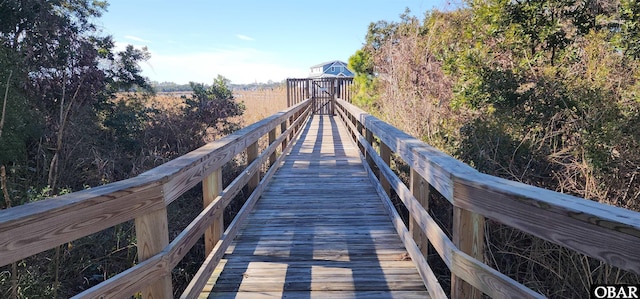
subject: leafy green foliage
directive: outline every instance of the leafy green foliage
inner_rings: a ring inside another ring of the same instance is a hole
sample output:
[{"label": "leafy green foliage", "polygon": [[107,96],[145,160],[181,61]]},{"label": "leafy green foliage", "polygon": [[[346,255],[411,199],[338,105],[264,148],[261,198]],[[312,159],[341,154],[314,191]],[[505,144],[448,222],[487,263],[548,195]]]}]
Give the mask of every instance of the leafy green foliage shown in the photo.
[{"label": "leafy green foliage", "polygon": [[143,135],[154,116],[160,112],[159,110],[146,107],[146,97],[139,97],[134,95],[120,100],[109,102],[104,104],[101,112],[104,116],[102,124],[109,132],[115,143],[119,145],[119,149],[120,153],[130,158],[140,152],[143,147]]},{"label": "leafy green foliage", "polygon": [[205,137],[207,134],[207,129],[211,127],[219,129],[222,134],[228,134],[240,128],[239,125],[230,119],[231,117],[242,115],[245,109],[244,105],[235,101],[232,92],[227,85],[231,82],[219,74],[214,80],[212,86],[206,88],[203,84],[191,82],[190,84],[193,92],[190,97],[183,96],[185,103],[184,114],[186,119],[188,119],[199,127],[193,128],[196,135]]},{"label": "leafy green foliage", "polygon": [[[106,1],[84,0],[10,0],[0,2],[0,110],[4,106],[5,92],[8,85],[5,116],[0,137],[0,164],[7,169],[7,193],[13,206],[85,188],[128,178],[194,149],[205,142],[207,136],[217,136],[238,129],[238,124],[229,118],[242,114],[244,106],[234,101],[226,79],[218,77],[210,88],[200,85],[188,104],[162,110],[149,103],[154,88],[142,74],[139,64],[150,57],[148,50],[127,46],[123,51],[116,51],[113,39],[98,30],[95,21],[107,8]],[[58,251],[44,252],[19,263],[17,276],[19,297],[34,298],[70,297],[132,266],[136,257],[131,223],[126,223],[60,247]],[[12,281],[3,267],[0,271],[0,297],[9,297]],[[123,93],[134,90],[142,93]]]},{"label": "leafy green foliage", "polygon": [[139,65],[139,62],[148,60],[150,58],[150,54],[147,48],[137,49],[130,45],[128,45],[125,50],[116,54],[116,58],[112,63],[112,67],[107,71],[108,75],[108,80],[111,84],[110,89],[115,92],[124,90],[124,92],[136,87],[142,91],[150,93],[154,92],[153,88],[146,78],[141,75],[142,70]]},{"label": "leafy green foliage", "polygon": [[359,105],[367,107],[373,107],[376,101],[374,89],[375,79],[372,59],[368,52],[359,49],[355,54],[350,57],[348,62],[349,68],[355,72],[354,85],[355,93],[353,101]]},{"label": "leafy green foliage", "polygon": [[[0,118],[4,110],[4,119],[0,129],[0,165],[9,165],[15,163],[24,163],[26,158],[27,150],[27,144],[30,139],[36,136],[37,131],[33,121],[33,115],[29,112],[27,101],[21,89],[22,80],[21,71],[14,62],[15,59],[10,50],[0,44]],[[6,94],[6,107],[4,104]]]},{"label": "leafy green foliage", "polygon": [[[370,25],[365,45],[349,59],[352,67],[370,75],[361,82],[356,78],[359,95],[370,95],[371,102],[356,102],[401,129],[457,157],[482,172],[639,211],[640,185],[636,181],[640,164],[640,123],[640,73],[638,24],[640,8],[637,1],[532,0],[528,1],[488,0],[468,0],[467,6],[450,12],[429,11],[421,23],[404,14],[398,22],[379,21]],[[586,296],[589,289],[579,287],[583,281],[633,282],[638,276],[617,273],[615,269],[546,243],[500,228],[488,237],[493,247],[491,255],[496,268],[550,297]],[[559,253],[557,258],[540,260],[531,253],[532,246]],[[577,262],[598,270],[577,273],[573,267]],[[525,258],[515,258],[501,252],[515,252]],[[521,248],[513,244],[532,244]],[[559,265],[558,260],[569,264]]]},{"label": "leafy green foliage", "polygon": [[621,6],[620,16],[622,20],[621,37],[625,53],[635,59],[640,59],[640,1],[634,0],[620,0]]}]

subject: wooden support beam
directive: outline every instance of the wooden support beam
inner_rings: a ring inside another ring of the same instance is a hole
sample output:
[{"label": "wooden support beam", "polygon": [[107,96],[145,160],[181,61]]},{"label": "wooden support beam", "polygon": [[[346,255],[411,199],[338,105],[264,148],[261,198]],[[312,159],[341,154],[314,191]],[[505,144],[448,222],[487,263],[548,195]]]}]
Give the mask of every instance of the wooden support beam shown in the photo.
[{"label": "wooden support beam", "polygon": [[331,80],[330,83],[330,91],[331,97],[330,101],[329,114],[333,116],[334,114],[336,94],[335,86],[336,80]]},{"label": "wooden support beam", "polygon": [[[142,262],[161,252],[169,243],[167,211],[165,207],[160,209],[149,213],[139,217],[135,218],[135,223],[137,246],[138,262]],[[173,298],[172,280],[169,270],[165,275],[148,285],[142,292],[142,298]]]},{"label": "wooden support beam", "polygon": [[[484,262],[484,229],[485,221],[484,216],[453,206],[453,243],[458,249],[481,262]],[[452,274],[451,289],[451,299],[463,298],[478,299],[482,298],[482,293],[460,278]]]},{"label": "wooden support beam", "polygon": [[[358,135],[362,134],[363,135],[367,133],[365,131],[364,133],[364,128],[362,124],[361,123],[356,121],[357,128],[357,132],[354,135],[354,139],[358,145],[361,153],[363,153],[363,155],[367,155],[363,146],[357,142],[358,138]],[[355,121],[355,118],[353,118],[351,119]]]},{"label": "wooden support beam", "polygon": [[317,84],[319,83],[311,81],[310,84],[311,88],[310,89],[312,101],[312,113],[315,114],[317,113],[317,108],[318,110],[317,103],[318,99],[316,97],[316,93]]},{"label": "wooden support beam", "polygon": [[290,99],[291,91],[291,80],[289,79],[288,78],[286,82],[287,92],[287,107],[291,107],[291,97]]},{"label": "wooden support beam", "polygon": [[[429,204],[430,188],[428,182],[423,178],[412,168],[410,174],[410,189],[412,193],[420,205],[427,211],[429,211]],[[426,258],[428,255],[428,239],[416,221],[413,214],[409,223],[409,230],[412,234],[413,238],[421,252]]]},{"label": "wooden support beam", "polygon": [[[284,134],[284,133],[287,129],[287,120],[285,119],[280,125],[280,134]],[[285,136],[282,142],[282,151],[283,153],[287,145],[288,140],[288,136]]]},{"label": "wooden support beam", "polygon": [[[205,258],[211,252],[221,237],[224,231],[224,209],[221,209],[215,213],[214,220],[211,226],[205,231]],[[218,169],[205,178],[202,183],[203,193],[203,202],[205,208],[222,192],[222,173],[221,169]]]},{"label": "wooden support beam", "polygon": [[[248,165],[255,160],[258,156],[258,141],[256,141],[256,142],[252,144],[246,149],[247,155],[247,165]],[[247,184],[248,188],[249,186],[249,191],[251,192],[256,188],[259,183],[260,179],[260,172],[258,171],[249,181]]]},{"label": "wooden support beam", "polygon": [[[365,136],[367,143],[373,146],[374,139],[372,131],[370,131],[367,127],[366,129]],[[366,159],[366,160],[368,164],[371,169],[375,169],[373,160],[370,154],[368,153],[367,152]]]},{"label": "wooden support beam", "polygon": [[[268,135],[268,139],[269,145],[273,144],[275,142],[276,136],[276,129],[278,128],[275,128],[271,130]],[[269,167],[273,165],[275,163],[276,159],[276,151],[275,151],[270,155],[269,160]]]},{"label": "wooden support beam", "polygon": [[[384,162],[387,166],[390,166],[390,161],[391,151],[389,147],[383,142],[381,141],[379,145],[380,145],[380,156]],[[379,175],[380,184],[387,194],[389,197],[391,194],[390,190],[390,185],[388,181],[383,175]]]}]

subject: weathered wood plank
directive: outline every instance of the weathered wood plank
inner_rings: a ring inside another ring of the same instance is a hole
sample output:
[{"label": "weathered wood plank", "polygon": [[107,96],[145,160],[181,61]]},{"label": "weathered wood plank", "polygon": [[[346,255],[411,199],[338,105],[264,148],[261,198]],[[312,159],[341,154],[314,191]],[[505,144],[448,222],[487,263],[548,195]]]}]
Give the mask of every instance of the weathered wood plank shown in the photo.
[{"label": "weathered wood plank", "polygon": [[426,289],[422,281],[385,281],[387,282],[376,281],[361,283],[358,281],[338,281],[324,282],[306,281],[300,282],[298,281],[288,282],[284,280],[273,280],[264,282],[248,282],[216,283],[213,291],[219,291],[223,292],[230,291],[246,292],[250,291],[254,292],[273,291],[283,290],[288,291],[361,291],[389,291],[394,290],[417,291]]},{"label": "weathered wood plank", "polygon": [[[458,249],[479,261],[483,263],[484,255],[484,237],[485,221],[484,217],[475,213],[462,209],[458,207],[454,207],[453,216],[453,235],[452,242]],[[451,298],[459,298],[480,299],[483,294],[454,273],[452,273]]]},{"label": "weathered wood plank", "polygon": [[158,254],[128,269],[101,283],[73,297],[74,299],[85,298],[94,298],[117,299],[130,297],[147,285],[149,281],[155,281],[164,277],[170,276],[167,258],[161,254]]},{"label": "weathered wood plank", "polygon": [[[415,170],[411,169],[410,172],[410,190],[420,205],[427,211],[429,210],[429,201],[430,191],[429,185]],[[416,243],[425,257],[428,256],[428,246],[429,242],[427,237],[416,222],[414,218],[410,216],[409,229],[413,236],[413,238]]]},{"label": "weathered wood plank", "polygon": [[[140,216],[135,219],[135,229],[136,233],[138,261],[141,262],[151,258],[162,251],[169,243],[168,226],[167,210],[165,208],[154,212]],[[173,294],[171,276],[168,270],[166,273],[155,280],[147,280],[147,286],[142,289],[142,298],[172,298]]]},{"label": "weathered wood plank", "polygon": [[[202,182],[203,190],[203,202],[204,208],[208,207],[218,197],[222,190],[222,169],[218,169],[211,174]],[[223,213],[224,209],[219,209],[213,216],[213,223],[207,229],[204,236],[205,244],[205,258],[213,249],[213,248],[220,238],[224,230]]]},{"label": "weathered wood plank", "polygon": [[281,267],[297,269],[311,269],[312,267],[330,269],[357,269],[371,269],[377,271],[396,270],[400,269],[418,271],[412,261],[407,259],[397,260],[382,260],[377,263],[372,263],[366,260],[331,261],[325,261],[322,266],[317,265],[316,261],[310,260],[304,261],[300,260],[284,263],[269,261],[251,261],[247,258],[237,259],[234,258],[235,261],[244,261],[240,263],[231,262],[227,258],[220,260],[221,267],[216,268],[216,273],[220,273],[223,271],[235,271],[244,270],[249,271],[252,269],[267,269],[275,267]]},{"label": "weathered wood plank", "polygon": [[[258,140],[247,147],[246,151],[247,157],[247,163],[249,164],[255,160],[258,156]],[[249,188],[249,192],[251,192],[256,188],[259,183],[260,179],[260,175],[257,171],[251,178],[247,184],[248,188]]]},{"label": "weathered wood plank", "polygon": [[456,176],[455,199],[459,207],[478,213],[497,221],[519,229],[546,240],[569,248],[625,270],[640,274],[640,217],[640,213],[571,196],[527,185],[480,174]]},{"label": "weathered wood plank", "polygon": [[[335,275],[342,278],[341,280],[346,280],[344,276],[349,276],[353,275],[353,269],[344,267],[329,267],[313,265],[313,263],[299,264],[298,267],[281,263],[260,263],[258,267],[256,262],[250,266],[239,267],[235,268],[231,267],[233,263],[227,263],[225,260],[225,265],[230,265],[222,270],[218,271],[219,273],[224,272],[228,275],[244,275],[261,278],[271,277],[275,273],[288,271],[293,276],[299,276],[312,274],[321,277],[329,277]],[[394,267],[392,268],[365,266],[355,269],[369,271],[368,275],[372,276],[379,275],[374,272],[380,271],[383,275],[414,275],[411,277],[402,277],[402,279],[413,279],[418,278],[418,272],[412,264],[408,263],[412,267]],[[363,277],[367,276],[366,272]],[[377,279],[375,276],[373,279]]]},{"label": "weathered wood plank", "polygon": [[[270,131],[269,132],[268,137],[268,141],[270,145],[276,142],[276,128],[278,127],[273,127],[275,128]],[[270,155],[269,160],[269,166],[271,166],[275,163],[277,156],[276,152],[275,151]]]},{"label": "weathered wood plank", "polygon": [[[229,299],[233,298],[242,299],[255,299],[282,298],[312,298],[323,299],[327,298],[338,299],[377,299],[381,298],[390,299],[421,299],[428,298],[428,293],[425,291],[315,291],[311,292],[299,291],[277,291],[275,292],[262,292],[258,293],[254,292],[219,292],[211,295],[209,298],[214,299]],[[202,296],[199,298],[207,298],[206,296]]]},{"label": "weathered wood plank", "polygon": [[6,265],[54,247],[100,231],[115,225],[164,208],[162,188],[159,184],[154,182],[156,178],[134,178],[107,185],[69,194],[0,211],[0,266]]},{"label": "weathered wood plank", "polygon": [[[394,253],[392,254],[383,254],[371,255],[357,256],[346,254],[339,254],[328,256],[324,256],[292,255],[288,254],[285,256],[249,255],[234,257],[236,256],[224,256],[234,262],[246,263],[253,262],[276,262],[280,263],[301,262],[306,262],[313,260],[316,265],[321,264],[325,265],[337,262],[341,263],[342,266],[346,262],[352,261],[355,257],[358,261],[367,262],[376,265],[384,261],[398,261],[411,260],[405,253]],[[415,266],[411,261],[411,264]]]}]

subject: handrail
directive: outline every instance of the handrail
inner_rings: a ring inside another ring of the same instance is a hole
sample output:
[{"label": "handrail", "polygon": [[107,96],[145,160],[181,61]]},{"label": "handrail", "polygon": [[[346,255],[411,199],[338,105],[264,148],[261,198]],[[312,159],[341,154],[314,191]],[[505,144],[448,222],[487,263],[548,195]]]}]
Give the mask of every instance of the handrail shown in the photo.
[{"label": "handrail", "polygon": [[[536,298],[542,296],[485,264],[482,260],[484,217],[488,218],[584,254],[633,273],[640,274],[640,213],[544,189],[483,174],[367,113],[344,100],[338,99],[336,103],[337,113],[344,121],[367,160],[381,172],[378,177],[370,170],[371,176],[380,181],[378,188],[382,196],[389,194],[390,187],[394,189],[409,211],[411,218],[411,229],[425,236],[452,272],[452,298],[467,297],[474,292],[467,283],[484,293],[497,298],[511,297]],[[416,189],[423,183],[437,190],[454,206],[454,219],[453,240],[449,239],[427,212]],[[411,190],[395,175],[389,166],[389,158],[392,151],[412,168]],[[371,146],[376,136],[380,141],[380,154]],[[426,247],[426,242],[418,239],[418,247]]]},{"label": "handrail", "polygon": [[[119,298],[129,296],[145,288],[145,294],[154,297],[172,297],[170,278],[171,271],[203,234],[215,245],[220,243],[220,235],[209,236],[209,228],[220,230],[223,210],[246,184],[255,189],[251,197],[262,191],[264,181],[258,185],[260,167],[268,161],[270,166],[277,165],[276,150],[282,144],[280,160],[292,145],[291,141],[299,132],[310,113],[310,99],[296,105],[240,130],[133,178],[101,186],[0,211],[0,267],[135,218],[139,260],[137,265],[76,296],[85,297]],[[166,207],[184,193],[202,181],[203,189],[220,190],[220,183],[208,180],[213,176],[219,175],[221,167],[238,154],[246,150],[250,164],[226,189],[214,192],[213,199],[185,230],[169,244],[168,239]],[[270,145],[258,156],[258,139],[268,134]],[[276,128],[280,126],[280,136],[276,138]],[[270,173],[276,168],[270,167]]]},{"label": "handrail", "polygon": [[[311,101],[307,99],[292,107],[133,178],[0,211],[0,267],[135,218],[138,244],[139,263],[75,297],[81,298],[90,297],[113,298],[127,297],[141,290],[148,297],[172,297],[170,277],[171,271],[201,236],[205,235],[208,257],[181,297],[191,298],[201,290],[271,177],[291,147],[303,124],[311,113]],[[539,298],[544,297],[482,262],[484,218],[488,218],[634,273],[640,273],[640,213],[483,174],[338,98],[335,102],[335,111],[343,120],[370,167],[366,167],[370,178],[379,182],[376,186],[394,225],[433,297],[442,297],[444,292],[426,262],[425,255],[427,241],[434,247],[453,275],[451,294],[453,298],[477,297],[477,290],[496,298],[516,297]],[[166,209],[169,204],[202,181],[206,207],[171,243],[168,239]],[[454,207],[454,227],[450,240],[426,210],[429,185],[441,193]],[[221,191],[221,166],[246,149],[249,165],[228,187]],[[246,184],[254,191],[226,231],[222,231],[222,216],[224,209]],[[411,187],[406,186],[389,167],[392,152],[411,166]],[[388,199],[392,187],[411,215],[410,225],[407,229]],[[269,146],[258,155],[258,140],[268,134]],[[271,166],[261,181],[259,171],[265,162]],[[374,138],[379,138],[379,153],[373,148]],[[281,156],[276,157],[278,146],[282,146]],[[281,133],[276,137],[277,127]]]}]

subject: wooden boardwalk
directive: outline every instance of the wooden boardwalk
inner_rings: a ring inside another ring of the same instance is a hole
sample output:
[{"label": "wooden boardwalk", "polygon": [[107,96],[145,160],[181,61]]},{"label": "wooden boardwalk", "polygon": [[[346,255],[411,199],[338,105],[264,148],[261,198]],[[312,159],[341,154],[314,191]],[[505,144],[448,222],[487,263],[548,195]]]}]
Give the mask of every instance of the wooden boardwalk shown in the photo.
[{"label": "wooden boardwalk", "polygon": [[314,115],[306,125],[299,140],[248,218],[244,228],[227,251],[202,293],[201,298],[427,298],[428,294],[415,266],[410,259],[365,171],[356,146],[350,141],[347,131],[333,117]]},{"label": "wooden boardwalk", "polygon": [[[493,219],[512,229],[541,239],[621,270],[624,275],[640,275],[640,213],[484,174],[380,120],[342,99],[331,100],[329,109],[317,110],[326,98],[305,100],[309,93],[297,91],[289,108],[130,179],[0,210],[0,268],[120,224],[134,221],[138,263],[72,298],[172,298],[175,292],[171,278],[179,263],[203,237],[208,240],[207,261],[191,279],[181,298],[312,298],[429,298],[424,283],[433,298],[546,298],[544,294],[557,294],[536,282],[533,290],[486,264],[485,232],[492,234],[484,219]],[[167,206],[201,183],[205,207],[171,242]],[[428,211],[431,189],[436,191],[452,206],[451,222],[449,233],[445,233]],[[221,220],[226,207],[246,185],[255,186],[249,202],[223,234]],[[423,256],[427,241],[450,272],[451,289],[445,291]],[[221,179],[224,165],[244,151],[251,162],[223,191]],[[383,192],[391,186],[411,216],[412,230],[407,229],[385,195],[382,201],[373,190]],[[411,166],[411,181],[406,185],[387,164],[391,156]],[[379,171],[381,183],[360,160],[360,148]],[[258,184],[256,173],[274,158],[278,159]],[[269,140],[271,144],[260,152],[259,140]],[[336,118],[309,113],[338,113]],[[284,156],[274,150],[286,144]],[[379,153],[370,143],[374,137],[379,146]],[[356,135],[357,149],[350,140],[351,133]],[[300,135],[296,142],[286,142],[293,135]],[[314,82],[303,79],[305,89]]]}]

